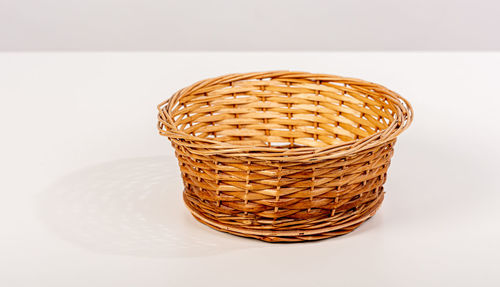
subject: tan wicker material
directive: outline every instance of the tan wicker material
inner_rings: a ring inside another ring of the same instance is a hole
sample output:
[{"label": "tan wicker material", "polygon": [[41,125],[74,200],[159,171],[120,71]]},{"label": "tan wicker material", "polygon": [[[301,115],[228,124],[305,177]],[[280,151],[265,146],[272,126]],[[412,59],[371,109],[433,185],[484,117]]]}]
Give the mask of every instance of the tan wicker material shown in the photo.
[{"label": "tan wicker material", "polygon": [[376,213],[384,197],[383,186],[397,136],[411,124],[413,113],[410,104],[397,94],[379,85],[361,80],[331,75],[284,71],[274,71],[227,75],[198,82],[177,92],[168,100],[159,105],[159,132],[170,139],[175,149],[184,183],[184,201],[197,220],[218,230],[234,234],[272,242],[315,240],[349,233]]}]

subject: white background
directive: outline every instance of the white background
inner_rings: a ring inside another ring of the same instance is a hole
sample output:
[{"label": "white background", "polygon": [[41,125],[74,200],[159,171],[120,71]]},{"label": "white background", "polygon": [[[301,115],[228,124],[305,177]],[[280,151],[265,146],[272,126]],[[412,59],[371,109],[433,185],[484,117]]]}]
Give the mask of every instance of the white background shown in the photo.
[{"label": "white background", "polygon": [[[30,53],[2,53],[0,57],[0,174],[0,286],[10,286],[334,286],[500,286],[500,216],[499,153],[498,84],[500,53]],[[274,69],[287,69],[329,73],[362,78],[382,84],[400,93],[414,105],[415,123],[399,138],[386,185],[386,199],[376,216],[348,235],[316,242],[293,244],[271,244],[220,233],[195,221],[184,207],[181,199],[182,185],[170,144],[156,132],[156,105],[178,89],[204,78],[232,72],[247,72]]]},{"label": "white background", "polygon": [[253,0],[84,0],[0,0],[0,50],[9,51],[68,50],[89,51],[115,50],[126,51],[146,50],[163,51],[210,50],[219,51],[320,50],[324,51],[345,50],[500,50],[500,39],[498,31],[500,24],[500,1],[494,0]]}]

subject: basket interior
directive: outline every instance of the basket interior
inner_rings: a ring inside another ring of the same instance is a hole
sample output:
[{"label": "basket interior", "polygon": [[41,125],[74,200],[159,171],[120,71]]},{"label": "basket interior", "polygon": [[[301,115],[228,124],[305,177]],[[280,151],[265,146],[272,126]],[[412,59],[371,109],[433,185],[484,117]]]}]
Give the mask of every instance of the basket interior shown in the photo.
[{"label": "basket interior", "polygon": [[396,108],[392,101],[387,97],[386,90],[379,86],[364,82],[360,83],[350,80],[326,81],[288,78],[284,79],[268,78],[236,81],[205,86],[191,91],[178,98],[171,111],[171,115],[178,130],[194,136],[239,145],[268,146],[289,148],[306,147],[320,147],[339,144],[367,137],[388,127],[395,119]]}]

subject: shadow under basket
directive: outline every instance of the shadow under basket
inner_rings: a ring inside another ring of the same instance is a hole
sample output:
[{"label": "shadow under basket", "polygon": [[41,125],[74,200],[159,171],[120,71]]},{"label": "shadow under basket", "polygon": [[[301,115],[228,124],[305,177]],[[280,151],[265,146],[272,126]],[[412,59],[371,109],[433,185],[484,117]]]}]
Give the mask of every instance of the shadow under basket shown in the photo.
[{"label": "shadow under basket", "polygon": [[413,115],[412,107],[404,98],[382,86],[361,80],[331,75],[284,71],[274,71],[226,75],[198,82],[177,92],[168,100],[159,105],[159,132],[170,139],[175,150],[184,182],[184,201],[196,219],[215,229],[237,235],[273,242],[290,242],[322,239],[349,233],[376,213],[384,198],[383,186],[397,136],[410,125]]}]

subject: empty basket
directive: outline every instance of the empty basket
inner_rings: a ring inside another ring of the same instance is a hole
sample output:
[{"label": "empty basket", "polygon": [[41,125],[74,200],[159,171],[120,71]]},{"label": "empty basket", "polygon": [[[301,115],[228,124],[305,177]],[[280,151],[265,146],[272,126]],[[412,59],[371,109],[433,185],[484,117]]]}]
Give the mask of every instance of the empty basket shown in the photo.
[{"label": "empty basket", "polygon": [[197,220],[220,231],[272,242],[315,240],[349,233],[376,213],[384,197],[383,187],[397,136],[411,124],[413,113],[411,106],[404,98],[382,86],[361,80],[331,75],[284,71],[275,71],[226,75],[198,82],[177,92],[168,100],[159,105],[159,132],[170,139],[175,150],[184,183],[184,202]]}]

